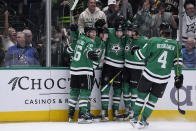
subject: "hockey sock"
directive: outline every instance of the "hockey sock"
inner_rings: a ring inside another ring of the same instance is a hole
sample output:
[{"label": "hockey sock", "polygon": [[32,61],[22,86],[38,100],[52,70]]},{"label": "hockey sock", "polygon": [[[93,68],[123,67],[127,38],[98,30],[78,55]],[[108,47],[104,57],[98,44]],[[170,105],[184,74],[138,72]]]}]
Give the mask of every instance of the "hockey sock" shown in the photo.
[{"label": "hockey sock", "polygon": [[118,110],[119,108],[120,101],[122,92],[122,88],[120,87],[113,87],[114,92],[113,97],[113,110]]},{"label": "hockey sock", "polygon": [[76,104],[77,104],[78,98],[80,91],[80,89],[78,88],[71,88],[70,95],[69,102],[68,106],[69,104],[69,107],[75,108]]},{"label": "hockey sock", "polygon": [[88,109],[87,110],[88,99],[91,93],[91,91],[87,89],[80,89],[80,95],[79,102],[79,106],[80,112],[85,114],[86,113]]},{"label": "hockey sock", "polygon": [[125,82],[123,84],[123,90],[122,88],[123,94],[123,98],[125,106],[125,108],[128,108],[131,103],[131,96],[129,83]]},{"label": "hockey sock", "polygon": [[146,93],[138,92],[138,97],[136,99],[135,105],[133,109],[134,111],[134,116],[136,116],[140,114],[144,105],[145,101],[145,97],[146,98],[148,94]]},{"label": "hockey sock", "polygon": [[158,98],[159,97],[157,97],[152,94],[151,95],[150,93],[149,98],[145,106],[144,111],[142,114],[143,117],[141,117],[147,119],[151,114],[155,107],[156,102],[157,104]]},{"label": "hockey sock", "polygon": [[[101,100],[102,110],[108,110],[109,99],[109,95],[110,87],[109,85],[102,93],[101,91]],[[101,90],[103,87],[105,86],[101,87]]]},{"label": "hockey sock", "polygon": [[135,105],[136,100],[138,91],[137,88],[131,88],[131,107],[133,108]]},{"label": "hockey sock", "polygon": [[88,111],[90,111],[91,103],[91,101],[88,97],[88,101],[87,106]]}]

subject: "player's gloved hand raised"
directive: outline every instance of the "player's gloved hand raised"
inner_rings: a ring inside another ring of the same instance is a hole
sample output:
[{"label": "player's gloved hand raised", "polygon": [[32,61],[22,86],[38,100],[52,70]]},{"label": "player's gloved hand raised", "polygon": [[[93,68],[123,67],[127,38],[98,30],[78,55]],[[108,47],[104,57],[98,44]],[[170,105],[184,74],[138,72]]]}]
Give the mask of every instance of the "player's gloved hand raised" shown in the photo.
[{"label": "player's gloved hand raised", "polygon": [[70,30],[73,31],[77,31],[78,29],[78,25],[76,24],[71,24],[70,26]]},{"label": "player's gloved hand raised", "polygon": [[174,83],[175,87],[179,89],[180,88],[182,87],[183,81],[183,74],[178,75],[180,76],[175,76],[174,78],[175,82]]},{"label": "player's gloved hand raised", "polygon": [[89,51],[88,54],[88,58],[94,61],[97,61],[99,57],[98,53],[95,51]]},{"label": "player's gloved hand raised", "polygon": [[131,55],[134,55],[135,50],[139,49],[139,46],[135,45],[131,47]]}]

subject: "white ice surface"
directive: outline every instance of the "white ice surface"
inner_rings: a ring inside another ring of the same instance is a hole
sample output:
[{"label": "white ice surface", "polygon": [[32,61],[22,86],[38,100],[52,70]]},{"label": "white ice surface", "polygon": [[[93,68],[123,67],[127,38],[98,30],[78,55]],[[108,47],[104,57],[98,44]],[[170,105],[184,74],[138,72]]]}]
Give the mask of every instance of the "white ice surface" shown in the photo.
[{"label": "white ice surface", "polygon": [[[0,131],[138,131],[138,129],[134,129],[129,123],[130,122],[104,122],[88,124],[69,123],[65,122],[40,122],[38,123],[6,123],[0,124]],[[140,130],[140,131],[144,130],[145,131],[196,131],[196,122],[172,122],[164,121],[154,122],[155,121],[151,122],[148,128]]]}]

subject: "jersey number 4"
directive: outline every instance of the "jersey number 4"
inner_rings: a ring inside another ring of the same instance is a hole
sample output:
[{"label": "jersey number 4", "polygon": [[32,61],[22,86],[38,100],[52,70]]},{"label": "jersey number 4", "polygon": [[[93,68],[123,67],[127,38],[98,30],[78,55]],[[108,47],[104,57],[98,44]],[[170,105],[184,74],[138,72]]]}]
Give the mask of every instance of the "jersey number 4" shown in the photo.
[{"label": "jersey number 4", "polygon": [[168,52],[166,51],[164,51],[158,59],[158,62],[161,63],[162,63],[161,68],[166,68],[166,67],[167,59],[166,61]]}]

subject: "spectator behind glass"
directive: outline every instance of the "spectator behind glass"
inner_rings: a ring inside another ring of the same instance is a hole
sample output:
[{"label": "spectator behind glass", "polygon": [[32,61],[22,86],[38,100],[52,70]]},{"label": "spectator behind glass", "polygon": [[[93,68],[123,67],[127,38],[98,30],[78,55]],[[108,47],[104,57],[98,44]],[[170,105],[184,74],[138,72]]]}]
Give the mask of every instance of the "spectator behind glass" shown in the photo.
[{"label": "spectator behind glass", "polygon": [[152,18],[152,14],[151,16],[149,9],[150,11],[150,0],[141,0],[140,2],[141,8],[137,13],[135,16],[135,21],[137,24],[138,25],[139,25],[138,33],[141,35],[146,36],[150,38],[151,36],[151,28]]},{"label": "spectator behind glass", "polygon": [[158,13],[157,13],[151,18],[153,19],[152,22],[152,36],[157,37],[161,36],[160,35],[160,24],[164,22],[167,23],[169,23],[172,27],[172,28],[176,29],[177,27],[177,23],[176,23],[172,14],[173,13],[167,12],[165,12],[165,4],[161,2],[161,3],[158,4],[157,9],[158,9]]},{"label": "spectator behind glass", "polygon": [[116,0],[108,0],[108,7],[106,7],[104,8],[104,12],[106,16],[107,20],[107,23],[109,28],[113,28],[116,21],[114,20],[116,20],[118,16],[117,15],[119,10],[119,6],[116,4]]},{"label": "spectator behind glass", "polygon": [[23,33],[25,33],[26,39],[26,43],[29,45],[27,46],[34,47],[33,43],[32,42],[32,34],[31,30],[27,29],[25,29],[24,28]]},{"label": "spectator behind glass", "polygon": [[17,35],[17,44],[13,46],[10,47],[7,52],[5,58],[5,65],[6,67],[15,66],[20,66],[39,65],[39,61],[38,54],[35,48],[31,47],[27,45],[26,46],[26,41],[25,34],[22,32],[18,32]]},{"label": "spectator behind glass", "polygon": [[188,38],[186,44],[185,43],[185,48],[182,49],[183,57],[183,67],[186,68],[196,68],[196,49],[194,48],[195,46],[195,39],[193,38]]},{"label": "spectator behind glass", "polygon": [[103,7],[103,5],[100,0],[96,0],[96,7],[98,7],[101,11]]},{"label": "spectator behind glass", "polygon": [[3,47],[5,51],[7,51],[9,47],[13,46],[14,45],[15,45],[17,40],[16,39],[16,33],[15,29],[10,27],[8,30],[8,38],[4,38],[3,41]]},{"label": "spectator behind glass", "polygon": [[196,23],[195,10],[195,6],[191,3],[187,1],[186,3],[185,1],[184,8],[185,8],[185,12],[182,18],[182,46],[185,46],[187,39],[190,37],[194,38],[196,41],[196,33],[195,35],[196,29]]},{"label": "spectator behind glass", "polygon": [[106,17],[104,12],[103,12],[98,8],[96,6],[96,0],[88,0],[88,8],[80,14],[78,21],[79,30],[80,32],[84,32],[84,27],[89,26],[94,26],[94,23],[99,19],[104,19],[106,22]]},{"label": "spectator behind glass", "polygon": [[106,14],[107,18],[108,27],[110,28],[114,28],[115,25],[114,25],[117,20],[118,22],[118,17],[121,16],[123,16],[123,13],[124,7],[127,6],[127,21],[132,21],[133,16],[132,5],[127,1],[129,0],[125,1],[126,5],[124,6],[123,5],[123,1],[121,0],[108,0],[108,6],[107,6],[104,8],[103,9],[104,13]]}]

